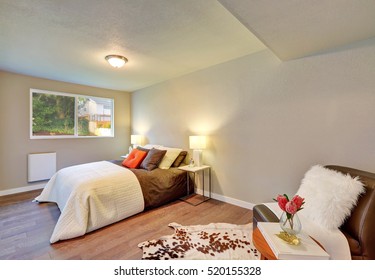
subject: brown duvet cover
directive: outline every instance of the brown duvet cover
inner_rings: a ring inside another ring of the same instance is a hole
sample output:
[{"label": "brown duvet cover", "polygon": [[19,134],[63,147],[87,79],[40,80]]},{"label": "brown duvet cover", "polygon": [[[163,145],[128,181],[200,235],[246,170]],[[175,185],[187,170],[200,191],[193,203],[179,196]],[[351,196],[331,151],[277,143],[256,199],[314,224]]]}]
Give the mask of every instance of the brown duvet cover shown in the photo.
[{"label": "brown duvet cover", "polygon": [[[151,171],[148,171],[144,169],[130,169],[136,176],[141,186],[144,198],[145,206],[145,210],[157,207],[178,199],[182,197],[187,195],[187,178],[186,171],[181,170],[177,168],[163,169],[157,168]],[[121,161],[110,161],[116,164],[122,166]],[[190,193],[192,193],[194,184],[190,183]]]}]

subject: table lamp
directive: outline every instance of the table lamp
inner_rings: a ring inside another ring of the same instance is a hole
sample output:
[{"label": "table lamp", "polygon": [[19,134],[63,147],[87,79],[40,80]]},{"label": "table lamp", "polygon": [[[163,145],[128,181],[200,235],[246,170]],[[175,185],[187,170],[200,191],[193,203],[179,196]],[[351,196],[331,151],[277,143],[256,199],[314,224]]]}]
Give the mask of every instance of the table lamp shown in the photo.
[{"label": "table lamp", "polygon": [[142,144],[142,136],[140,135],[131,135],[131,144],[133,144],[133,148],[135,148],[140,145]]},{"label": "table lamp", "polygon": [[193,149],[193,159],[196,167],[197,165],[198,167],[203,165],[202,154],[202,149],[205,149],[206,147],[206,136],[189,136],[189,141],[190,149]]}]

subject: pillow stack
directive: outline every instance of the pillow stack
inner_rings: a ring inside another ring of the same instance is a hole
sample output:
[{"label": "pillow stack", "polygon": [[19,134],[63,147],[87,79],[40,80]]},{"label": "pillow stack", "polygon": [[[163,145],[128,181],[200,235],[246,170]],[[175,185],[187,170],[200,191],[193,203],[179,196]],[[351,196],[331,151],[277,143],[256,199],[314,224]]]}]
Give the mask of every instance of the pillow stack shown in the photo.
[{"label": "pillow stack", "polygon": [[178,167],[184,160],[188,152],[181,150],[183,149],[165,147],[158,145],[151,145],[149,144],[143,147],[138,147],[134,149],[122,163],[123,166],[134,169],[141,168],[146,170],[151,171],[157,168],[164,169],[168,169],[171,167]]}]

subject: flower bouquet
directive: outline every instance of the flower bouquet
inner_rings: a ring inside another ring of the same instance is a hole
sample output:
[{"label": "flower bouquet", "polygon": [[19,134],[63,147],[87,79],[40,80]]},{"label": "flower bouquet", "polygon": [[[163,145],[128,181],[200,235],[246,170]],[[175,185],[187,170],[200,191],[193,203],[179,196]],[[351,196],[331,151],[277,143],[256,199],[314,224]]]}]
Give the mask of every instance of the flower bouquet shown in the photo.
[{"label": "flower bouquet", "polygon": [[290,200],[286,194],[278,195],[275,201],[277,201],[279,206],[283,212],[280,218],[280,226],[283,231],[276,235],[287,242],[291,244],[295,244],[295,245],[299,244],[299,240],[296,235],[302,230],[302,226],[298,217],[297,212],[303,209],[304,199],[298,195],[296,195]]}]

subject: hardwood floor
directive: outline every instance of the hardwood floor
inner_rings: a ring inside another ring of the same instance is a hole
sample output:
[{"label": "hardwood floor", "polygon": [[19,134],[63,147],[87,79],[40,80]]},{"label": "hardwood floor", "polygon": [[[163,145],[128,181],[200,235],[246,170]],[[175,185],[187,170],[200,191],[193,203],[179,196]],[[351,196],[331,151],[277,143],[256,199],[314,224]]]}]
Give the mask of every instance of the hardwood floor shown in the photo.
[{"label": "hardwood floor", "polygon": [[183,201],[177,201],[156,209],[147,211],[74,239],[58,242],[50,245],[49,240],[59,216],[60,212],[55,203],[45,203],[39,204],[31,201],[40,193],[40,190],[25,193],[0,197],[0,259],[84,259],[88,260],[97,259],[101,260],[112,259],[141,259],[142,251],[137,247],[137,243],[173,233],[172,229],[168,227],[168,223],[175,222],[185,225],[206,224],[213,222],[223,222],[239,224],[249,223],[252,219],[252,211],[212,199],[197,206],[193,206]]}]

